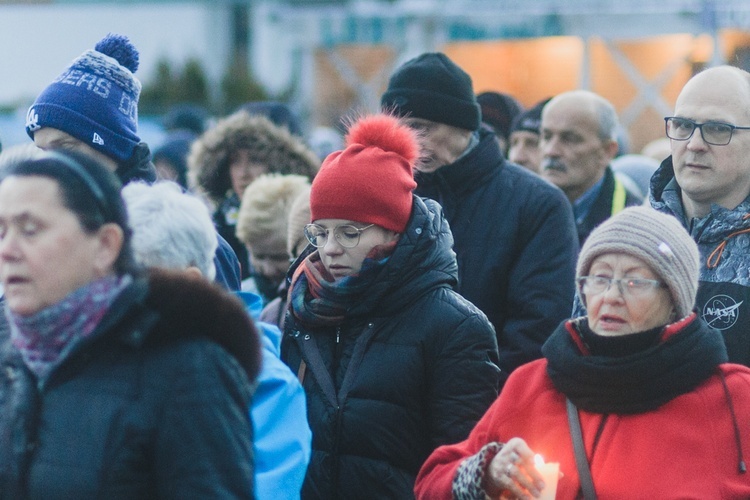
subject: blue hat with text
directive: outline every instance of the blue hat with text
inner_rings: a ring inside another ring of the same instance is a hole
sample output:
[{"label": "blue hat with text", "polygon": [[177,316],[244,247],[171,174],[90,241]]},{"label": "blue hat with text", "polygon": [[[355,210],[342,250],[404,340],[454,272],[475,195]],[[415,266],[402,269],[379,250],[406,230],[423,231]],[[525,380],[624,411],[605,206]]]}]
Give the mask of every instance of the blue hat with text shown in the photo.
[{"label": "blue hat with text", "polygon": [[126,161],[131,157],[135,148],[141,142],[138,134],[138,101],[142,84],[133,76],[139,65],[139,53],[125,36],[110,34],[96,44],[94,50],[88,50],[73,61],[67,69],[42,91],[27,113],[26,132],[33,140],[35,131],[45,127],[61,130],[117,161]]}]

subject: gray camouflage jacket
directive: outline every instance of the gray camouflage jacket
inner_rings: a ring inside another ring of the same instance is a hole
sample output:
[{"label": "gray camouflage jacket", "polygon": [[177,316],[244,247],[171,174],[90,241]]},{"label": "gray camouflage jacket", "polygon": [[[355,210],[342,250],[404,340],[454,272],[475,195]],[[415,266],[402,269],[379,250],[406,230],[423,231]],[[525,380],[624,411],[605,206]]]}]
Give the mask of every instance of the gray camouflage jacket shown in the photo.
[{"label": "gray camouflage jacket", "polygon": [[687,220],[682,203],[680,189],[675,179],[671,156],[664,161],[651,178],[650,205],[659,211],[676,216],[698,244],[701,260],[698,295],[696,302],[697,313],[712,327],[720,330],[724,337],[730,362],[750,366],[750,196],[732,211],[714,204],[705,218]]}]

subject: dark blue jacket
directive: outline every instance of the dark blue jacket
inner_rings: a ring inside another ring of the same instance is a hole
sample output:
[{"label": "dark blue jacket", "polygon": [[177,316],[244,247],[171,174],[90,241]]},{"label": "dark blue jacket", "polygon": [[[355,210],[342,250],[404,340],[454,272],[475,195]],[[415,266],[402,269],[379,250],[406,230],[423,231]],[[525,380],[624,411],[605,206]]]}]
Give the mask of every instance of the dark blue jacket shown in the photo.
[{"label": "dark blue jacket", "polygon": [[296,374],[301,374],[307,398],[308,418],[313,434],[313,451],[302,493],[304,499],[399,499],[413,497],[413,488],[417,473],[429,454],[438,446],[463,440],[497,396],[499,373],[494,331],[484,314],[452,290],[456,280],[456,264],[450,231],[438,205],[429,199],[426,203],[415,197],[412,216],[393,253],[375,281],[337,327],[309,327],[288,313],[282,343],[282,358]]},{"label": "dark blue jacket", "polygon": [[38,383],[6,336],[0,348],[0,499],[14,499],[253,498],[252,431],[247,410],[254,380],[260,368],[259,338],[240,302],[212,284],[163,271],[153,271],[149,278],[138,278],[118,296],[95,331],[75,347],[42,384]]},{"label": "dark blue jacket", "polygon": [[508,373],[522,364],[541,357],[540,347],[562,320],[569,317],[573,303],[575,267],[578,249],[578,241],[571,206],[561,190],[527,170],[504,160],[493,135],[481,129],[479,144],[455,162],[428,174],[418,173],[416,177],[418,183],[417,194],[437,200],[443,207],[454,237],[459,269],[458,292],[484,312],[496,329],[501,368]]}]

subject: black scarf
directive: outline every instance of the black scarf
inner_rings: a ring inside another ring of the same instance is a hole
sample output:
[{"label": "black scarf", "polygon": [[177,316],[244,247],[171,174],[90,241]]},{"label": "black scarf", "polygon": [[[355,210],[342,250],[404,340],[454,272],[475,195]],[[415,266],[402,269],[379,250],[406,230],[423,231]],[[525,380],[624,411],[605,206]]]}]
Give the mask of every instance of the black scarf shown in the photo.
[{"label": "black scarf", "polygon": [[542,352],[548,363],[547,372],[556,388],[570,399],[579,409],[597,413],[634,414],[653,410],[680,395],[691,391],[713,374],[719,364],[727,362],[726,348],[719,332],[707,326],[702,320],[695,318],[665,340],[635,353],[618,356],[608,356],[583,353],[574,339],[573,335],[583,342],[582,329],[588,329],[586,318],[562,323],[542,347]]}]

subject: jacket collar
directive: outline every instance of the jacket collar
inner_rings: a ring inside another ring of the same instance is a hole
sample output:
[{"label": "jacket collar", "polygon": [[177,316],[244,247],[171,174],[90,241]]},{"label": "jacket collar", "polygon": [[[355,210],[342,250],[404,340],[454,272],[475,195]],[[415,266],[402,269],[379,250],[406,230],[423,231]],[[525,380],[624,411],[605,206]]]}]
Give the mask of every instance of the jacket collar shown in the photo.
[{"label": "jacket collar", "polygon": [[664,160],[651,179],[651,191],[649,200],[652,207],[660,211],[673,214],[680,221],[698,243],[714,243],[719,242],[726,238],[728,234],[745,229],[750,229],[750,218],[746,216],[750,213],[750,195],[739,205],[733,209],[728,209],[715,204],[711,205],[711,212],[701,219],[687,220],[681,198],[681,190],[675,178],[672,160],[671,156]]},{"label": "jacket collar", "polygon": [[424,194],[431,189],[449,190],[452,195],[459,200],[468,193],[474,190],[476,186],[482,184],[490,176],[504,167],[503,157],[493,133],[483,128],[479,132],[479,142],[471,149],[458,158],[454,163],[446,165],[431,173],[416,172],[415,176],[418,184],[417,193],[422,194],[421,190],[426,190]]}]

